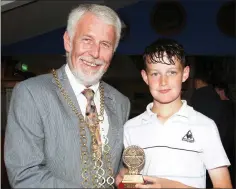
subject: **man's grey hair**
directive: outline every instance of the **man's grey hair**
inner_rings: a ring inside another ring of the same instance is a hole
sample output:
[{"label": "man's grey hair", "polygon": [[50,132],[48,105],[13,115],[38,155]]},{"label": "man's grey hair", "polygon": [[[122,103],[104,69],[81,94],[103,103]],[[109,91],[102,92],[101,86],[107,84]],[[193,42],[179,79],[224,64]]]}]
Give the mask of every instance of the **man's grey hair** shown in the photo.
[{"label": "man's grey hair", "polygon": [[106,23],[115,27],[116,29],[116,41],[115,45],[114,50],[115,51],[119,43],[120,38],[121,34],[121,27],[122,27],[120,18],[119,17],[115,11],[108,7],[103,5],[91,4],[81,4],[76,8],[71,11],[68,18],[67,27],[67,31],[72,42],[75,32],[77,23],[85,13],[90,12],[96,16],[101,19]]}]

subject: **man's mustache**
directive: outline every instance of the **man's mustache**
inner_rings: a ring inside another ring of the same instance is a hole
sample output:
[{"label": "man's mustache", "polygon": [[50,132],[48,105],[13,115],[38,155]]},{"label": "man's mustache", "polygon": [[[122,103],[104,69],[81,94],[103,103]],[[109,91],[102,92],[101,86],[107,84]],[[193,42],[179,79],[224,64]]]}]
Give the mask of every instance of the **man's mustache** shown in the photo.
[{"label": "man's mustache", "polygon": [[105,64],[105,62],[101,60],[97,59],[92,58],[94,57],[88,56],[80,56],[79,59],[83,60],[96,65],[101,65]]}]

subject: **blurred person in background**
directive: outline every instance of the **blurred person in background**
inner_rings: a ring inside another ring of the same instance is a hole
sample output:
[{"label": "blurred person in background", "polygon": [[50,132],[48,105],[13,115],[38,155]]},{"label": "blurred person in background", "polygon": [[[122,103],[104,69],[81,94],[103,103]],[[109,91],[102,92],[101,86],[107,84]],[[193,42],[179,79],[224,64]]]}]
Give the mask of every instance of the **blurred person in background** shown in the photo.
[{"label": "blurred person in background", "polygon": [[222,101],[223,110],[222,111],[222,122],[220,128],[219,126],[219,130],[221,137],[222,142],[228,157],[232,165],[228,168],[231,176],[233,186],[235,182],[235,144],[234,140],[235,136],[235,127],[236,123],[235,118],[235,104],[232,99],[232,95],[228,85],[226,82],[219,82],[215,84],[214,85],[215,91],[216,91]]}]

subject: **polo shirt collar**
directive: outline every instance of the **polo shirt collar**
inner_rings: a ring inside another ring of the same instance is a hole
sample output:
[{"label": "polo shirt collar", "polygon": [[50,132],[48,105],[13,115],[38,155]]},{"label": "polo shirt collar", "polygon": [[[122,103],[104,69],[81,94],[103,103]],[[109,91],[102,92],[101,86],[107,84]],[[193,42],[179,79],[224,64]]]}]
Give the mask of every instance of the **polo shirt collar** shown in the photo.
[{"label": "polo shirt collar", "polygon": [[[181,107],[173,116],[175,115],[187,118],[189,117],[188,106],[186,100],[181,100],[183,104],[182,105]],[[153,106],[153,102],[151,103],[149,103],[146,108],[146,112],[145,110],[143,118],[145,119],[149,119],[153,117],[154,116],[155,116],[157,115],[153,112],[151,110]]]}]

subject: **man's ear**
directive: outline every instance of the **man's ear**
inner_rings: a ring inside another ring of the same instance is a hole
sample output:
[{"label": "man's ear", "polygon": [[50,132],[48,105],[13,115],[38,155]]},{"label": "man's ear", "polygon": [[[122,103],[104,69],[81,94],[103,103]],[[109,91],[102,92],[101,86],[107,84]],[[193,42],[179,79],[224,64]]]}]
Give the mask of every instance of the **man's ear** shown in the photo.
[{"label": "man's ear", "polygon": [[183,71],[182,82],[184,82],[189,78],[190,68],[189,66],[186,66]]},{"label": "man's ear", "polygon": [[148,86],[148,81],[147,74],[145,70],[141,70],[141,74],[144,81]]},{"label": "man's ear", "polygon": [[63,36],[64,42],[64,47],[66,51],[66,52],[70,52],[72,48],[71,47],[71,43],[69,35],[67,31],[66,31]]}]

